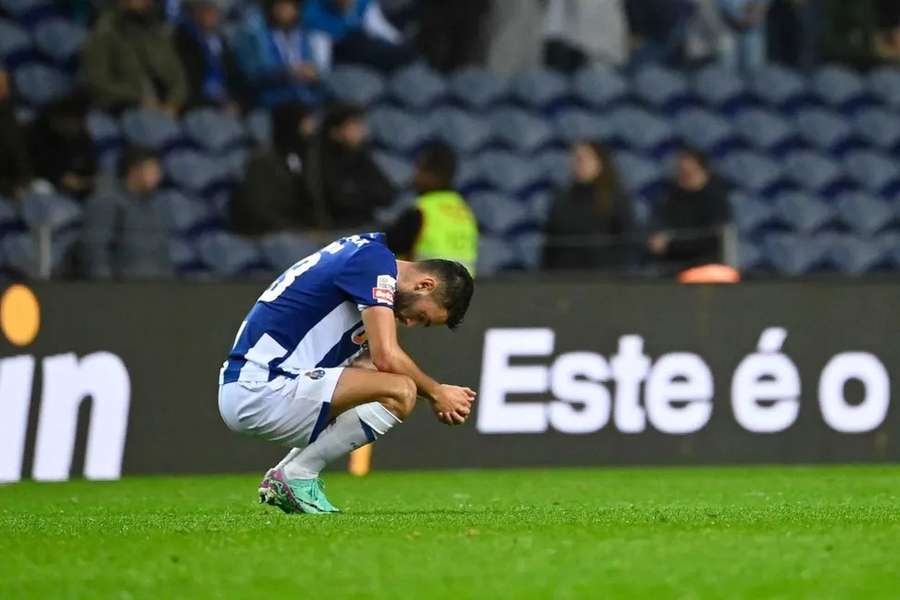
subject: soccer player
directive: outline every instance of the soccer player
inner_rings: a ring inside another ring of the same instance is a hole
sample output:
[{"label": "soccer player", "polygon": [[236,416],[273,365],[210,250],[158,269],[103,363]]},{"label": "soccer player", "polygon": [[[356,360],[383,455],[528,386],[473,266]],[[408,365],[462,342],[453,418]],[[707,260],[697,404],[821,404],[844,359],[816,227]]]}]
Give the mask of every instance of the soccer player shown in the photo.
[{"label": "soccer player", "polygon": [[229,429],[293,448],[282,461],[267,472],[259,488],[260,500],[290,513],[338,513],[325,496],[319,473],[330,462],[386,434],[412,412],[418,396],[426,397],[439,421],[451,426],[461,424],[468,418],[476,392],[466,387],[442,384],[425,374],[398,344],[396,322],[408,327],[446,325],[452,329],[459,325],[469,305],[474,288],[473,278],[462,264],[445,260],[414,262],[398,261],[387,247],[382,233],[343,237],[293,265],[263,292],[241,325],[233,347],[220,373],[219,411]]}]

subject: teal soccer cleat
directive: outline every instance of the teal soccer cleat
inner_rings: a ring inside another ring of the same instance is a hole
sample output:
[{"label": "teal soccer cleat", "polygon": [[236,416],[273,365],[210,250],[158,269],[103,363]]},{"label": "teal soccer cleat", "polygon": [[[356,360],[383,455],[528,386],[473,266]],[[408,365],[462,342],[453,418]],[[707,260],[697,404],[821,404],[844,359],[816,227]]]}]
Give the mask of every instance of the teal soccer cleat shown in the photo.
[{"label": "teal soccer cleat", "polygon": [[259,502],[274,506],[288,514],[307,513],[316,514],[320,512],[312,506],[306,507],[302,505],[294,493],[281,469],[273,469],[267,472],[258,489]]},{"label": "teal soccer cleat", "polygon": [[341,511],[331,504],[325,495],[324,490],[324,482],[320,479],[294,479],[287,482],[295,499],[300,506],[302,511],[313,514],[332,513],[337,513]]}]

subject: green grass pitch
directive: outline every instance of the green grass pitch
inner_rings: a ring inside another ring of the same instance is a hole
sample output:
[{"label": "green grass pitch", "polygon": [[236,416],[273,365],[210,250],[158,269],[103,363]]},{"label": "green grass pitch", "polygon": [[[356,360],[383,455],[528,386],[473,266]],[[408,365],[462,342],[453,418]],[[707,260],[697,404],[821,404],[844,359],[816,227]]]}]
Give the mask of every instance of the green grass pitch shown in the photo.
[{"label": "green grass pitch", "polygon": [[286,515],[255,503],[257,476],[235,476],[126,479],[120,482],[24,483],[0,487],[0,599],[66,598],[304,598],[752,598],[900,598],[900,466],[825,467],[636,469],[581,469],[376,473],[361,479],[333,473],[328,478],[328,496],[346,512],[333,516]]}]

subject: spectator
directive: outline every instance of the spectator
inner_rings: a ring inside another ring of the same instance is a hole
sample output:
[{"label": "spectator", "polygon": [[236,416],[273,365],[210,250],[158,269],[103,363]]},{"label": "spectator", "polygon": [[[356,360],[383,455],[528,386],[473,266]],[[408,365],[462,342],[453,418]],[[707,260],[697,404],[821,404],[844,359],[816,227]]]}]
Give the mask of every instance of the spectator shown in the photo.
[{"label": "spectator", "polygon": [[323,32],[329,35],[334,45],[334,58],[337,62],[365,64],[384,70],[391,70],[411,62],[415,59],[413,52],[403,41],[402,35],[385,17],[377,0],[305,0],[303,22],[308,29]]},{"label": "spectator", "polygon": [[669,183],[656,219],[660,231],[650,237],[648,247],[651,253],[660,259],[683,266],[693,266],[721,262],[721,228],[732,222],[727,187],[709,168],[706,157],[696,150],[685,148],[677,154],[675,180]]},{"label": "spectator", "polygon": [[317,205],[323,207],[328,228],[358,229],[375,223],[374,210],[391,204],[395,193],[391,184],[373,159],[366,143],[368,132],[362,109],[352,105],[338,104],[329,108],[324,117],[313,162],[314,166],[308,173],[308,180]]},{"label": "spectator", "polygon": [[547,238],[544,256],[544,268],[549,269],[584,269],[617,270],[630,265],[632,252],[629,237],[635,227],[631,200],[621,186],[619,176],[607,147],[595,142],[581,142],[574,145],[571,151],[571,166],[573,182],[568,188],[560,192],[554,200],[545,230]]},{"label": "spectator", "polygon": [[519,0],[514,3],[502,0],[492,0],[485,28],[486,48],[486,65],[489,70],[505,77],[511,77],[518,73],[539,68],[542,60],[542,47],[538,44],[522,44],[522,39],[538,39],[542,36],[544,12],[541,0]]},{"label": "spectator", "polygon": [[413,260],[423,260],[435,258],[451,259],[461,263],[474,273],[477,258],[478,236],[478,227],[473,213],[463,198],[452,189],[456,170],[456,158],[452,149],[444,143],[432,143],[421,151],[417,160],[414,184],[418,197],[414,206],[403,213],[387,232],[388,245],[396,255]]},{"label": "spectator", "polygon": [[767,38],[766,19],[772,0],[720,0],[720,4],[725,20],[734,32],[735,38],[734,50],[724,56],[726,63],[730,66],[746,73],[758,69],[765,65],[767,58]]},{"label": "spectator", "polygon": [[15,109],[12,98],[11,82],[7,72],[0,64],[0,197],[13,198],[19,198],[31,182],[31,169],[24,143],[24,135],[16,119]]},{"label": "spectator", "polygon": [[[420,27],[417,39],[417,46],[428,62],[436,69],[443,72],[450,72],[470,65],[483,63],[486,50],[485,37],[483,32],[484,22],[491,6],[484,0],[421,0],[419,4],[420,8]],[[524,0],[518,0],[514,3],[516,11],[527,11]],[[517,51],[522,52],[521,43]]]},{"label": "spectator", "polygon": [[875,55],[883,61],[892,62],[900,62],[900,4],[895,0],[878,0],[877,4],[878,12],[878,32],[875,37]]},{"label": "spectator", "polygon": [[235,191],[230,204],[231,219],[233,230],[246,235],[258,235],[274,232],[300,229],[325,222],[324,209],[313,204],[304,179],[307,160],[307,141],[314,132],[315,123],[306,107],[298,103],[281,104],[273,112],[273,147],[259,150],[247,162],[244,179]]},{"label": "spectator", "polygon": [[185,70],[189,88],[188,107],[211,106],[224,108],[235,114],[239,112],[242,103],[244,88],[241,75],[234,52],[221,30],[221,12],[217,0],[192,0],[185,4],[185,14],[175,33],[175,44]]},{"label": "spectator", "polygon": [[628,62],[628,28],[623,0],[550,0],[547,9],[545,24],[545,62],[548,67],[564,72],[572,72],[584,66],[596,63],[619,66]]},{"label": "spectator", "polygon": [[701,64],[724,57],[733,57],[735,50],[735,37],[729,25],[726,23],[719,5],[720,0],[690,0],[693,6],[686,25],[684,52],[687,64]]},{"label": "spectator", "polygon": [[154,107],[174,116],[183,106],[187,99],[188,89],[184,71],[171,37],[153,5],[153,0],[118,0],[116,5],[108,10],[99,18],[82,51],[82,69],[94,101],[100,108],[116,112],[135,106]]},{"label": "spectator", "polygon": [[625,7],[631,38],[632,60],[636,62],[653,62],[677,64],[684,59],[684,44],[687,31],[687,25],[692,13],[693,5],[689,0],[625,0]]},{"label": "spectator", "polygon": [[77,93],[49,105],[32,124],[28,133],[28,143],[29,153],[35,166],[35,175],[51,183],[60,192],[82,200],[93,191],[97,170],[95,147],[87,129],[86,120],[88,109],[88,99],[85,95]]},{"label": "spectator", "polygon": [[99,184],[98,189],[88,200],[85,210],[82,255],[85,270],[90,277],[101,279],[154,279],[170,277],[174,272],[169,254],[168,222],[164,207],[153,197],[163,177],[158,157],[152,151],[133,147],[124,152],[119,162],[118,177]]},{"label": "spectator", "polygon": [[872,66],[875,62],[877,51],[877,39],[879,14],[875,2],[847,2],[843,0],[820,0],[823,4],[822,11],[825,16],[822,21],[823,33],[823,58],[827,61],[850,63],[858,67],[867,68]]},{"label": "spectator", "polygon": [[237,37],[235,48],[242,71],[251,86],[257,90],[256,103],[263,106],[272,107],[282,103],[299,102],[309,105],[317,104],[321,99],[320,76],[330,68],[332,49],[331,39],[325,33],[308,31],[301,21],[300,4],[298,0],[263,0],[264,13],[251,11]]},{"label": "spectator", "polygon": [[817,64],[820,42],[821,18],[819,0],[774,0],[768,16],[768,52],[775,62],[808,70]]}]

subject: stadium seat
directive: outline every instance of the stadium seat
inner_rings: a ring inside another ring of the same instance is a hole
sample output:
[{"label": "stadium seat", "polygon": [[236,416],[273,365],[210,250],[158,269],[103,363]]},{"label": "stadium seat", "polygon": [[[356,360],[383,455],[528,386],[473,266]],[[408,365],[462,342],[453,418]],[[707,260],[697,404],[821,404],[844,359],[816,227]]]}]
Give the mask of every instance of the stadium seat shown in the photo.
[{"label": "stadium seat", "polygon": [[589,140],[602,142],[614,136],[614,132],[611,122],[606,119],[602,113],[576,108],[561,109],[556,115],[554,120],[558,136],[569,145],[578,141]]},{"label": "stadium seat", "polygon": [[651,195],[662,182],[664,177],[664,173],[659,161],[651,160],[635,153],[624,151],[615,153],[614,159],[624,186],[627,191],[635,195]]},{"label": "stadium seat", "polygon": [[879,193],[891,198],[900,192],[900,175],[896,162],[878,152],[866,150],[861,150],[848,153],[845,162],[848,173],[860,186],[873,192]]},{"label": "stadium seat", "polygon": [[745,82],[733,69],[729,69],[716,65],[712,65],[702,69],[696,73],[693,79],[693,94],[708,106],[712,107],[729,114],[741,106],[747,99],[747,90]]},{"label": "stadium seat", "polygon": [[678,113],[676,120],[676,130],[681,139],[690,145],[712,156],[721,156],[726,150],[738,145],[737,135],[730,122],[718,114],[701,108],[689,108]]},{"label": "stadium seat", "polygon": [[900,70],[896,67],[882,67],[871,72],[867,78],[866,83],[869,92],[888,108],[896,109],[900,109]]},{"label": "stadium seat", "polygon": [[46,0],[0,0],[0,7],[9,14],[22,20],[29,13],[41,9],[48,8],[51,3]]},{"label": "stadium seat", "polygon": [[40,63],[29,63],[19,66],[14,73],[15,85],[22,98],[32,106],[42,106],[52,101],[62,98],[71,91],[72,81],[64,72],[56,68]]},{"label": "stadium seat", "polygon": [[260,251],[252,241],[234,234],[223,231],[218,231],[205,234],[198,238],[197,245],[202,260],[217,274],[223,276],[234,276],[260,268],[264,264]]},{"label": "stadium seat", "polygon": [[408,108],[416,110],[432,109],[443,100],[447,94],[447,86],[441,76],[425,65],[417,63],[395,73],[390,82],[391,95]]},{"label": "stadium seat", "polygon": [[760,246],[749,239],[740,239],[738,246],[738,267],[741,272],[754,272],[764,270],[767,265],[765,254]]},{"label": "stadium seat", "polygon": [[838,216],[843,223],[856,233],[870,236],[887,229],[895,221],[895,212],[891,205],[864,192],[855,191],[842,194],[837,200],[835,205]]},{"label": "stadium seat", "polygon": [[336,67],[325,77],[324,84],[329,93],[337,99],[364,107],[372,106],[380,101],[386,92],[386,87],[382,78],[376,71],[357,65],[342,65]]},{"label": "stadium seat", "polygon": [[425,120],[403,111],[392,108],[384,107],[372,111],[367,119],[374,140],[379,147],[402,154],[409,155],[415,152],[419,147],[433,136],[433,119]]},{"label": "stadium seat", "polygon": [[772,111],[758,108],[749,108],[738,112],[735,122],[736,130],[744,140],[756,148],[770,153],[781,154],[798,145],[798,135],[791,122]]},{"label": "stadium seat", "polygon": [[639,69],[633,77],[632,82],[632,89],[635,95],[644,102],[657,109],[673,112],[690,98],[690,89],[683,75],[676,71],[668,69],[658,65],[652,64]]},{"label": "stadium seat", "polygon": [[48,226],[54,234],[77,225],[81,220],[82,216],[81,206],[71,198],[57,193],[45,194],[32,193],[25,196],[21,201],[21,213],[23,221],[33,230]]},{"label": "stadium seat", "polygon": [[846,119],[829,110],[820,108],[810,108],[799,111],[796,117],[796,121],[799,133],[805,141],[819,149],[839,156],[852,145],[854,134]]},{"label": "stadium seat", "polygon": [[616,71],[609,68],[590,67],[579,70],[573,78],[572,90],[575,97],[579,102],[591,108],[607,108],[625,99],[629,93],[629,83]]},{"label": "stadium seat", "polygon": [[545,237],[542,233],[535,231],[521,233],[513,237],[511,241],[518,261],[524,269],[533,271],[539,269],[542,263]]},{"label": "stadium seat", "polygon": [[771,106],[784,109],[794,107],[803,101],[808,95],[806,81],[798,74],[785,68],[774,65],[770,65],[753,72],[749,79],[749,87],[754,95]]},{"label": "stadium seat", "polygon": [[478,276],[486,276],[493,275],[507,268],[515,263],[517,253],[517,249],[510,243],[498,236],[484,235],[479,237],[478,248],[477,270]]},{"label": "stadium seat", "polygon": [[741,150],[729,153],[718,163],[722,174],[728,178],[731,182],[749,192],[771,197],[778,192],[784,182],[784,172],[780,163],[766,156],[761,155],[754,152]]},{"label": "stadium seat", "polygon": [[621,142],[630,150],[638,150],[660,158],[670,150],[675,143],[675,135],[673,129],[667,121],[643,109],[632,107],[624,107],[612,112],[611,121],[617,139]]},{"label": "stadium seat", "polygon": [[827,243],[820,237],[781,233],[773,233],[765,237],[763,244],[763,250],[767,262],[773,266],[780,273],[791,275],[799,275],[827,269],[829,265]]},{"label": "stadium seat", "polygon": [[542,227],[546,224],[557,192],[548,190],[540,190],[520,200],[526,204],[528,208],[530,221]]},{"label": "stadium seat", "polygon": [[226,112],[210,108],[201,108],[190,111],[183,117],[182,122],[184,130],[191,142],[205,151],[218,154],[242,145],[246,138],[246,133],[240,121]]},{"label": "stadium seat", "polygon": [[257,108],[248,114],[245,120],[245,127],[255,144],[259,146],[267,146],[271,144],[272,140],[272,126],[270,113],[266,109]]},{"label": "stadium seat", "polygon": [[867,92],[861,78],[854,72],[844,67],[833,65],[827,65],[816,70],[811,79],[811,89],[816,97],[832,107],[846,111],[852,110],[867,98]]},{"label": "stadium seat", "polygon": [[193,237],[212,228],[217,224],[217,220],[206,203],[192,198],[177,190],[164,190],[156,193],[156,199],[163,207],[169,219],[169,224],[173,231],[181,236]]},{"label": "stadium seat", "polygon": [[411,184],[414,173],[413,165],[401,157],[385,152],[375,152],[373,157],[376,162],[397,189],[405,189]]},{"label": "stadium seat", "polygon": [[862,138],[884,151],[897,152],[900,148],[900,117],[896,110],[888,110],[881,108],[866,108],[856,115],[853,122],[856,131]]},{"label": "stadium seat", "polygon": [[816,152],[805,150],[799,150],[789,154],[786,158],[786,174],[792,181],[806,190],[832,196],[841,191],[848,183],[840,164],[824,155]]},{"label": "stadium seat", "polygon": [[150,148],[158,151],[162,151],[175,145],[182,138],[182,132],[178,123],[168,115],[160,111],[146,108],[127,110],[123,115],[121,121],[123,134],[129,143]]},{"label": "stadium seat", "polygon": [[481,154],[478,159],[482,177],[496,189],[511,195],[526,195],[536,188],[549,186],[549,181],[541,170],[535,168],[531,161],[522,158],[515,154],[502,151],[488,151]]},{"label": "stadium seat", "polygon": [[86,124],[89,135],[94,143],[99,169],[104,173],[114,173],[117,166],[119,152],[123,142],[123,136],[118,122],[112,115],[96,110],[92,110],[87,114]]},{"label": "stadium seat", "polygon": [[569,151],[556,148],[545,151],[536,156],[534,160],[539,164],[547,179],[551,181],[557,187],[561,187],[568,184],[571,176],[570,157]]},{"label": "stadium seat", "polygon": [[20,222],[20,218],[16,207],[18,203],[10,199],[0,196],[0,233],[14,226]]},{"label": "stadium seat", "polygon": [[490,233],[503,235],[529,222],[531,216],[526,205],[511,199],[505,195],[488,192],[474,193],[466,198],[478,222],[480,230]]},{"label": "stadium seat", "polygon": [[429,121],[421,121],[420,126],[429,128],[434,135],[449,144],[458,152],[462,154],[469,154],[476,153],[490,145],[493,135],[492,128],[488,121],[475,112],[469,112],[453,107],[446,107],[433,112]]},{"label": "stadium seat", "polygon": [[895,268],[900,268],[900,232],[894,231],[884,233],[876,237],[875,240],[879,245],[884,256],[892,263]]},{"label": "stadium seat", "polygon": [[828,238],[827,253],[830,260],[841,272],[853,274],[861,274],[891,268],[892,258],[879,241],[852,235],[833,235]]},{"label": "stadium seat", "polygon": [[191,150],[176,150],[165,155],[163,162],[165,173],[179,188],[191,194],[210,199],[215,195],[219,188],[227,183],[230,176],[226,165],[213,159],[207,155]]},{"label": "stadium seat", "polygon": [[534,70],[517,75],[511,82],[511,89],[513,97],[521,103],[532,108],[543,111],[550,110],[569,96],[570,88],[568,79],[559,73],[549,70]]},{"label": "stadium seat", "polygon": [[28,31],[13,22],[0,18],[0,62],[10,69],[14,69],[19,65],[34,58],[32,41]]},{"label": "stadium seat", "polygon": [[494,137],[510,149],[522,152],[531,153],[551,145],[556,141],[555,131],[546,120],[524,110],[512,108],[500,108],[490,114],[489,119]]},{"label": "stadium seat", "polygon": [[196,247],[189,240],[176,238],[169,239],[169,254],[176,272],[180,275],[187,275],[200,270],[205,270],[205,266]]},{"label": "stadium seat", "polygon": [[58,17],[45,20],[38,23],[34,31],[34,38],[36,45],[44,55],[52,59],[59,65],[66,65],[76,58],[87,37],[87,29],[71,21]]},{"label": "stadium seat", "polygon": [[483,175],[480,163],[476,157],[468,158],[464,158],[460,162],[456,174],[454,183],[457,189],[466,195],[486,187],[494,189],[488,185]]},{"label": "stadium seat", "polygon": [[509,85],[507,81],[500,78],[492,72],[486,69],[471,67],[457,72],[450,77],[448,83],[451,96],[455,102],[474,110],[482,110],[489,109],[501,102],[509,95]]},{"label": "stadium seat", "polygon": [[802,192],[792,191],[787,191],[778,195],[774,203],[775,214],[779,221],[797,233],[812,234],[825,230],[836,221],[835,211],[832,207],[816,197]]},{"label": "stadium seat", "polygon": [[777,223],[776,213],[772,203],[762,200],[755,196],[739,191],[734,191],[729,194],[729,198],[735,223],[740,233],[748,236],[752,236]]},{"label": "stadium seat", "polygon": [[220,160],[225,168],[229,178],[236,181],[242,179],[245,173],[245,169],[250,153],[250,151],[245,146],[239,146],[234,148],[215,158]]},{"label": "stadium seat", "polygon": [[0,243],[5,264],[18,274],[28,276],[37,276],[37,254],[34,237],[30,232],[19,231],[6,234],[0,238]]},{"label": "stadium seat", "polygon": [[303,258],[317,251],[320,245],[313,239],[303,234],[288,232],[281,232],[264,236],[259,242],[261,251],[266,261],[274,270],[279,272],[283,271]]}]

